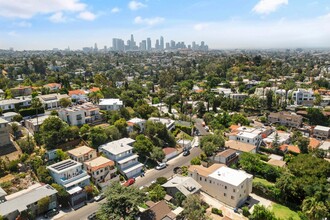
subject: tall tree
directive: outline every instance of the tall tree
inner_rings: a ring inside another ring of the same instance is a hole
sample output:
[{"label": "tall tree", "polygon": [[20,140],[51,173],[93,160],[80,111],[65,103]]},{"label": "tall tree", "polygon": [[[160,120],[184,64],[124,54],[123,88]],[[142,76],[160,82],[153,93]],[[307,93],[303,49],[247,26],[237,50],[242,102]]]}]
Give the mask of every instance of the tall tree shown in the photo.
[{"label": "tall tree", "polygon": [[107,189],[105,193],[107,198],[106,202],[102,204],[100,209],[99,209],[97,214],[97,218],[101,220],[106,220],[110,219],[115,220],[133,220],[139,213],[138,205],[142,204],[146,199],[145,194],[141,191],[133,186],[134,187],[126,187],[117,182],[113,182]]},{"label": "tall tree", "polygon": [[197,195],[189,195],[183,203],[183,209],[184,207],[183,213],[184,217],[189,220],[204,220],[208,219],[205,213],[206,213],[206,209],[205,208],[202,204],[202,202],[199,196]]},{"label": "tall tree", "polygon": [[274,214],[274,213],[265,208],[264,206],[260,205],[255,205],[254,208],[253,212],[249,217],[250,220],[277,220],[277,219]]}]

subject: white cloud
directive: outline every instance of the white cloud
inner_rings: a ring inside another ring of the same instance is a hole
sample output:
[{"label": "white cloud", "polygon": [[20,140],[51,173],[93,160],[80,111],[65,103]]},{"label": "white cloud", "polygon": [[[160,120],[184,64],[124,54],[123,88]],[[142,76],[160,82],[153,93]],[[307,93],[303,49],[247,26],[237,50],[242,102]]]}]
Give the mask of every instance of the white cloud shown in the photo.
[{"label": "white cloud", "polygon": [[147,5],[137,1],[133,0],[134,1],[130,1],[128,5],[129,9],[132,10],[138,10],[142,8],[147,7]]},{"label": "white cloud", "polygon": [[67,19],[63,14],[62,12],[58,12],[56,13],[55,13],[51,16],[49,18],[50,21],[54,23],[64,23],[68,20]]},{"label": "white cloud", "polygon": [[17,31],[12,31],[8,32],[8,35],[13,37],[17,37],[19,35],[15,32]]},{"label": "white cloud", "polygon": [[112,7],[111,13],[116,13],[120,12],[120,8],[116,7],[114,7],[113,9]]},{"label": "white cloud", "polygon": [[154,25],[158,24],[164,21],[165,19],[162,17],[146,18],[142,18],[141,16],[137,16],[136,18],[135,16],[134,23],[137,24],[143,24],[151,26]]},{"label": "white cloud", "polygon": [[29,22],[25,21],[21,21],[21,22],[14,23],[15,26],[27,28],[31,27],[33,25]]},{"label": "white cloud", "polygon": [[79,14],[77,17],[83,20],[92,21],[96,19],[96,15],[91,12],[87,11],[84,11],[80,13]]},{"label": "white cloud", "polygon": [[194,30],[199,31],[205,30],[209,25],[208,23],[200,23],[196,24],[193,26]]},{"label": "white cloud", "polygon": [[289,4],[288,3],[288,0],[261,0],[254,6],[255,7],[251,10],[259,14],[268,14],[277,10],[280,6]]},{"label": "white cloud", "polygon": [[47,14],[56,13],[61,11],[74,12],[84,11],[88,5],[80,2],[80,0],[17,0],[13,1],[9,0],[0,0],[0,17],[15,18],[19,18],[28,19],[38,14]]}]

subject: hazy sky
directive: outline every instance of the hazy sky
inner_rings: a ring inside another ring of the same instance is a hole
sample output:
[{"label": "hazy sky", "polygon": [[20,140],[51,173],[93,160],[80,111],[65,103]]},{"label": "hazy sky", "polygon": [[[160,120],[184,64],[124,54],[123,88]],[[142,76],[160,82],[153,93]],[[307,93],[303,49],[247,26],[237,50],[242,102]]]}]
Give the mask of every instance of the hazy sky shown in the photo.
[{"label": "hazy sky", "polygon": [[172,39],[176,41],[185,41],[187,45],[194,41],[199,42],[203,40],[213,49],[242,48],[330,47],[330,0],[193,0],[135,0],[131,1],[121,0],[0,0],[0,49],[7,49],[11,47],[18,50],[27,49],[43,49],[62,48],[80,49],[85,46],[93,46],[96,42],[101,49],[104,45],[111,47],[112,38],[118,38],[129,39],[131,32],[137,41],[151,37],[153,46],[158,37],[163,35],[166,42]]}]

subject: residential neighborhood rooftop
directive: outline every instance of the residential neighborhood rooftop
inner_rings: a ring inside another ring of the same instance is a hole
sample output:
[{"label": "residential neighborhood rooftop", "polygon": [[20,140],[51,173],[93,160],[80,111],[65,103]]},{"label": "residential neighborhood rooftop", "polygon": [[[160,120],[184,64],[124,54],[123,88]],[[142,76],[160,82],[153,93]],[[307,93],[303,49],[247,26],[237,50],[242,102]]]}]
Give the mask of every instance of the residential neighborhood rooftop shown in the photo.
[{"label": "residential neighborhood rooftop", "polygon": [[209,176],[232,185],[237,186],[244,182],[247,178],[251,178],[254,176],[250,174],[247,174],[245,171],[237,170],[224,166],[216,170],[212,173]]},{"label": "residential neighborhood rooftop", "polygon": [[134,148],[130,145],[132,144],[136,141],[135,140],[130,138],[123,138],[118,140],[110,142],[109,142],[100,146],[99,149],[103,149],[108,151],[115,155],[117,155],[121,153],[125,152],[129,150],[131,150]]},{"label": "residential neighborhood rooftop", "polygon": [[85,146],[81,146],[68,151],[66,152],[72,155],[77,157],[87,154],[92,151],[95,151],[95,149],[89,147],[84,145]]}]

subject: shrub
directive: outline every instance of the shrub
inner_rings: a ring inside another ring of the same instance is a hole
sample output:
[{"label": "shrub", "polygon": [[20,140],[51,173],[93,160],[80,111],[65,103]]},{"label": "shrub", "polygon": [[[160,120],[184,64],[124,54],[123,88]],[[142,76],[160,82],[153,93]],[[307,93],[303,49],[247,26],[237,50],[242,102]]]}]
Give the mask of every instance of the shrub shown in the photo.
[{"label": "shrub", "polygon": [[212,208],[211,212],[214,214],[221,216],[223,215],[222,212],[223,211],[216,208]]},{"label": "shrub", "polygon": [[246,207],[246,206],[242,208],[243,214],[243,216],[247,217],[251,215],[250,214],[248,207]]},{"label": "shrub", "polygon": [[167,182],[167,178],[165,177],[159,177],[156,179],[156,183],[160,185],[162,185],[166,183]]},{"label": "shrub", "polygon": [[192,159],[190,163],[192,164],[190,165],[201,165],[201,161],[199,157],[196,157]]}]

